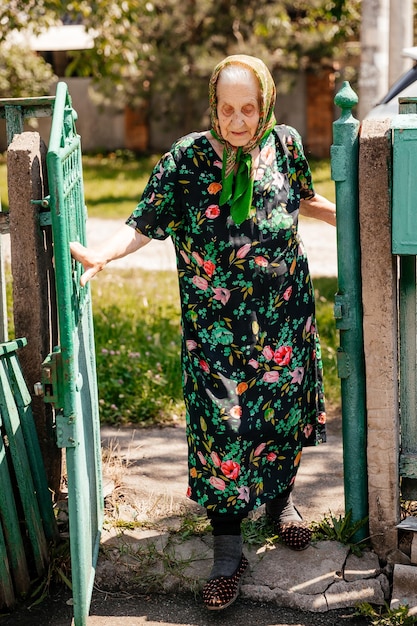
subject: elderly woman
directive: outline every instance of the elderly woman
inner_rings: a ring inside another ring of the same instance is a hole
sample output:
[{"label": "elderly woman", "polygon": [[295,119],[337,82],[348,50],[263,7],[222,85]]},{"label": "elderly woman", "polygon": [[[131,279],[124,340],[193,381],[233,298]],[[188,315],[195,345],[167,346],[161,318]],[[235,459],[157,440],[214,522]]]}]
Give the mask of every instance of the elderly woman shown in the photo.
[{"label": "elderly woman", "polygon": [[209,86],[211,130],[192,133],[178,140],[156,165],[137,207],[121,229],[96,252],[73,242],[70,252],[84,267],[82,286],[111,261],[143,247],[151,238],[162,239],[170,236],[175,244],[182,313],[182,364],[189,466],[188,496],[207,509],[214,537],[214,565],[202,594],[207,609],[224,609],[236,599],[242,575],[249,564],[242,552],[241,521],[250,511],[264,504],[282,540],[293,549],[305,549],[312,536],[290,498],[304,446],[325,441],[325,414],[319,341],[316,328],[314,294],[306,256],[297,232],[298,212],[335,224],[335,205],[315,193],[299,134],[291,127],[275,124],[275,84],[263,61],[246,55],[234,55],[223,60],[213,71]]}]

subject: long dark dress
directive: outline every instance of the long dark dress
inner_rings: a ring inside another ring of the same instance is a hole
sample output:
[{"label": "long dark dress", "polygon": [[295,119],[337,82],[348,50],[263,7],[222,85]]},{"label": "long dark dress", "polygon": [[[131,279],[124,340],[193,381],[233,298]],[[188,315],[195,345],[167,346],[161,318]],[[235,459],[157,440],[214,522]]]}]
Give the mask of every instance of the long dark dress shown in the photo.
[{"label": "long dark dress", "polygon": [[229,205],[219,207],[222,164],[204,133],[193,133],[179,140],[156,166],[138,206],[127,222],[145,235],[159,239],[171,236],[175,245],[181,299],[183,336],[182,349],[183,386],[187,413],[187,436],[189,452],[189,497],[216,514],[229,513],[242,515],[283,491],[295,480],[303,445],[312,445],[325,440],[325,420],[319,339],[316,330],[314,294],[306,257],[297,232],[299,200],[314,196],[310,172],[297,131],[287,126],[278,126],[260,145],[260,162],[255,177],[252,214],[239,226],[232,222]]}]

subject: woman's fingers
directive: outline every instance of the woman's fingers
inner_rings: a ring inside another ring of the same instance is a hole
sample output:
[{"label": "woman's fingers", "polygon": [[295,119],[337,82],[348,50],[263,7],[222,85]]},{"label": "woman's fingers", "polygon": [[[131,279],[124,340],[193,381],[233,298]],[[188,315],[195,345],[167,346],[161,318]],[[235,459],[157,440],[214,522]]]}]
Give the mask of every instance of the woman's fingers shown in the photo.
[{"label": "woman's fingers", "polygon": [[85,271],[80,278],[80,284],[82,287],[98,273],[102,269],[101,265],[96,262],[95,261],[89,249],[84,246],[78,242],[70,242],[70,252],[74,259],[75,259],[83,265]]}]

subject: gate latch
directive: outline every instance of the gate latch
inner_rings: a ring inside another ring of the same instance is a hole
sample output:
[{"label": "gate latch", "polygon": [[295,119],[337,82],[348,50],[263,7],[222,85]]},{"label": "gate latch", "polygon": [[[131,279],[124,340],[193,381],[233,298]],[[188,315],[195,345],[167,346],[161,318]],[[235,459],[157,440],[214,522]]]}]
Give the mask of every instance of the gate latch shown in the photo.
[{"label": "gate latch", "polygon": [[61,358],[61,352],[59,348],[55,348],[54,352],[50,353],[45,359],[42,364],[42,374],[41,391],[45,402],[53,404],[56,409],[63,408],[63,399],[61,396],[61,391],[62,387],[61,382],[62,363]]}]

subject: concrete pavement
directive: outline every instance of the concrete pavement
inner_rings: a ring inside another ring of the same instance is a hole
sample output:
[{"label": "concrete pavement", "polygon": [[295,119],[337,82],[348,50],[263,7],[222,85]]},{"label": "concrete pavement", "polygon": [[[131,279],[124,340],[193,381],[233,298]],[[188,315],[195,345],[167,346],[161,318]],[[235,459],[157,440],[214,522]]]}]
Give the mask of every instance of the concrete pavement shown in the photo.
[{"label": "concrete pavement", "polygon": [[[162,429],[121,429],[102,427],[103,447],[109,451],[105,472],[110,492],[107,501],[110,519],[103,532],[103,555],[99,560],[96,579],[98,587],[106,588],[108,581],[122,589],[132,579],[153,583],[169,592],[179,590],[199,591],[211,568],[211,535],[188,536],[184,522],[204,513],[197,506],[185,498],[187,483],[187,464],[185,434],[183,427]],[[279,544],[262,548],[245,545],[245,552],[250,562],[250,570],[245,576],[241,591],[243,597],[319,613],[338,608],[353,607],[359,602],[384,603],[389,593],[388,577],[381,569],[377,556],[370,552],[360,559],[351,555],[346,547],[336,542],[325,541],[312,546],[302,553],[296,553]],[[307,522],[320,521],[326,516],[344,515],[344,506],[341,416],[330,419],[328,444],[305,449],[294,493],[295,502]],[[309,257],[312,276],[333,276],[337,275],[336,229],[316,220],[301,219],[300,232]],[[135,267],[149,269],[176,269],[171,241],[162,242],[151,242],[146,248],[131,256],[112,263],[113,267]],[[87,227],[89,245],[97,246],[109,233],[108,222],[103,233],[101,220],[88,220]],[[255,514],[263,515],[262,509]]]},{"label": "concrete pavement", "polygon": [[[184,428],[120,429],[104,426],[102,430],[102,441],[105,452],[104,474],[107,493],[107,518],[102,539],[103,550],[97,567],[96,584],[101,589],[127,589],[132,582],[173,593],[179,590],[198,593],[211,568],[211,536],[209,532],[198,536],[186,533],[204,513],[195,503],[186,499],[187,475],[186,446]],[[324,541],[313,545],[303,552],[297,553],[280,544],[261,546],[245,545],[244,550],[250,564],[249,572],[245,575],[241,590],[241,597],[306,611],[321,612],[355,606],[362,601],[382,605],[389,596],[388,578],[375,554],[367,551],[361,559],[351,554],[346,546],[332,541]],[[305,449],[294,492],[294,499],[305,520],[318,522],[326,516],[344,515],[342,447],[339,416],[330,420],[328,443],[314,448]],[[264,515],[261,507],[254,517]]]}]

